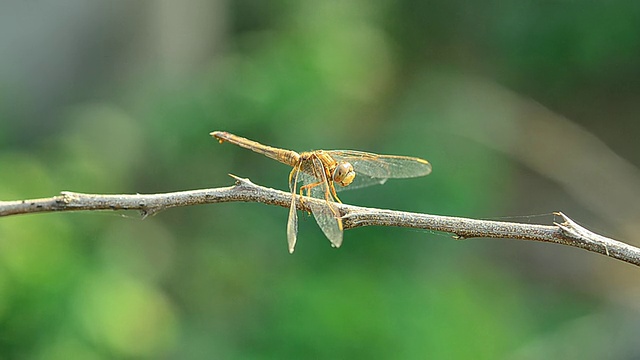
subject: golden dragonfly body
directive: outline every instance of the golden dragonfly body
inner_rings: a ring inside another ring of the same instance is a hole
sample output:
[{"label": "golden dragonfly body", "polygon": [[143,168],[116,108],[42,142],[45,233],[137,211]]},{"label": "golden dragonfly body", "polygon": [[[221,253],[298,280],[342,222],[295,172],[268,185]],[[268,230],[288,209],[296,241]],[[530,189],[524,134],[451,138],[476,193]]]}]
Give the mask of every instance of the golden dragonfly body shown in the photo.
[{"label": "golden dragonfly body", "polygon": [[407,178],[428,175],[432,168],[428,161],[413,157],[377,154],[351,150],[320,150],[298,153],[294,151],[272,147],[227,132],[215,131],[209,134],[222,142],[226,141],[251,150],[288,165],[292,167],[289,177],[289,184],[292,197],[287,228],[288,243],[290,253],[294,251],[297,238],[297,225],[296,196],[298,181],[301,180],[300,193],[301,197],[306,192],[308,196],[326,200],[320,205],[310,202],[310,207],[318,224],[335,248],[342,244],[343,236],[343,226],[340,212],[334,202],[341,202],[337,195],[337,190],[344,188],[355,188],[384,183],[388,178]]}]

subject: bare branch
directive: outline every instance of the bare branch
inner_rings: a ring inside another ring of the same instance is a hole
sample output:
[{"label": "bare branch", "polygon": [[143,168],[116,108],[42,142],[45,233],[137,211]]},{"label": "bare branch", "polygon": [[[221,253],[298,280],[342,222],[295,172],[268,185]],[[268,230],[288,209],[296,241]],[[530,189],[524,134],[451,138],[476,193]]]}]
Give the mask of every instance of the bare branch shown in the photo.
[{"label": "bare branch", "polygon": [[[345,230],[363,226],[391,226],[413,228],[446,232],[454,234],[454,238],[460,239],[484,237],[489,238],[506,238],[557,243],[580,248],[640,266],[640,249],[632,246],[594,233],[579,225],[562,213],[556,213],[564,222],[551,225],[541,225],[482,220],[378,209],[341,204],[335,204],[342,216]],[[15,201],[0,201],[0,217],[5,216],[43,212],[93,210],[139,210],[146,216],[174,207],[237,201],[254,202],[289,207],[291,203],[291,194],[257,185],[248,180],[230,175],[237,180],[234,186],[228,187],[176,192],[160,194],[112,195],[87,194],[62,191],[61,195],[49,198]],[[303,202],[296,201],[299,210],[310,211],[310,205],[321,200],[305,197]]]}]

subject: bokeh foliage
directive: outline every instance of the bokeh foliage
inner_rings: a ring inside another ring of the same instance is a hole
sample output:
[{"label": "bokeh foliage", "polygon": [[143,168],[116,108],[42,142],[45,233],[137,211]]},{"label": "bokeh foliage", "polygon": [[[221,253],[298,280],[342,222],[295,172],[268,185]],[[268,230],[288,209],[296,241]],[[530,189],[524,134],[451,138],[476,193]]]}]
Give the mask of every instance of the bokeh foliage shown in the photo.
[{"label": "bokeh foliage", "polygon": [[[481,3],[443,1],[259,2],[244,0],[226,3],[224,40],[223,50],[214,50],[179,76],[169,77],[152,50],[136,47],[134,58],[126,58],[128,39],[145,32],[147,42],[159,41],[167,34],[146,29],[142,9],[159,5],[117,5],[121,12],[132,10],[124,26],[112,16],[91,24],[102,7],[90,8],[73,19],[105,44],[77,47],[78,69],[66,75],[78,82],[56,90],[56,84],[64,75],[37,78],[36,64],[2,63],[0,93],[0,200],[51,196],[62,190],[101,193],[149,193],[230,185],[229,172],[269,187],[286,189],[288,167],[229,144],[219,145],[207,135],[211,130],[227,130],[267,144],[299,150],[344,148],[425,157],[433,163],[434,173],[426,178],[392,181],[383,186],[342,193],[342,201],[359,205],[453,215],[485,217],[510,214],[519,190],[515,166],[499,153],[456,135],[449,126],[478,126],[472,91],[461,98],[447,87],[462,77],[485,76],[571,114],[581,94],[590,98],[638,74],[640,20],[637,2],[623,1],[608,5],[586,2],[493,1]],[[603,355],[638,354],[631,344],[605,344],[618,325],[597,317],[609,305],[604,296],[565,275],[558,279],[518,261],[519,252],[509,253],[509,241],[454,241],[446,235],[405,229],[366,228],[347,231],[342,249],[332,249],[311,217],[301,214],[299,244],[293,257],[286,252],[285,225],[288,210],[256,204],[235,203],[171,210],[143,220],[139,214],[90,213],[34,215],[0,219],[0,353],[3,358],[442,358],[599,358]],[[636,98],[640,86],[637,82],[622,91],[621,98]],[[100,56],[82,53],[97,48],[115,64],[108,66]],[[15,36],[16,41],[33,44],[33,36]],[[180,36],[208,38],[209,34],[184,32]],[[544,252],[550,245],[520,244]],[[565,337],[565,333],[579,328],[580,338]],[[63,39],[65,31],[41,37]],[[33,66],[33,78],[18,71]],[[49,87],[35,91],[29,81]],[[6,10],[27,11],[18,4]],[[557,209],[549,200],[546,212]],[[623,328],[637,328],[630,320]],[[10,24],[16,32],[24,27]]]}]

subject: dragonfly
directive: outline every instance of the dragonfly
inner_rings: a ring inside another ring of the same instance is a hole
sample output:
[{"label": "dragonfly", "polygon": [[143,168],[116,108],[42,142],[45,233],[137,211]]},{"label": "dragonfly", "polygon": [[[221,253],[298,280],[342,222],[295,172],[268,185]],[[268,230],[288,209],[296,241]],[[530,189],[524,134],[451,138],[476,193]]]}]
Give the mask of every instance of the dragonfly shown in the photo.
[{"label": "dragonfly", "polygon": [[302,184],[299,189],[301,203],[305,192],[307,196],[323,200],[319,202],[309,202],[309,206],[319,226],[333,247],[339,248],[343,241],[343,222],[336,203],[342,203],[337,194],[339,190],[358,188],[385,183],[388,178],[408,178],[424,176],[431,173],[432,167],[428,161],[420,158],[404,156],[384,155],[352,150],[317,150],[299,153],[292,150],[282,149],[269,146],[223,131],[214,131],[209,134],[221,142],[228,142],[264,155],[292,167],[289,177],[289,186],[292,196],[287,226],[288,251],[293,254],[297,240],[298,222],[296,200],[298,183]]}]

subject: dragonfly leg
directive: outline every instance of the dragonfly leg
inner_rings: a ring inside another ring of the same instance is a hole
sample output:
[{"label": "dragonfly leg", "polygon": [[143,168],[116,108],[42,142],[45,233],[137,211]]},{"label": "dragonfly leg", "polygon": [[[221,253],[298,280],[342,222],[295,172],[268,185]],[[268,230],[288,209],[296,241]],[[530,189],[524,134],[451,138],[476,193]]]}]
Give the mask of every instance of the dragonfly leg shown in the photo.
[{"label": "dragonfly leg", "polygon": [[299,192],[300,190],[300,203],[303,204],[304,200],[304,194],[303,194],[306,189],[307,193],[307,197],[311,197],[311,189],[321,184],[321,182],[316,182],[318,183],[309,184],[301,186]]},{"label": "dragonfly leg", "polygon": [[[300,187],[300,195],[303,196],[303,190],[307,190],[307,196],[311,198],[311,189],[322,184],[324,180],[320,180],[314,183],[304,185]],[[322,175],[316,167],[313,167],[313,174],[316,179],[323,179]],[[314,159],[314,164],[317,159]]]},{"label": "dragonfly leg", "polygon": [[295,186],[295,184],[292,184],[292,179],[294,178],[294,174],[298,171],[298,168],[294,166],[289,175],[289,179],[290,189],[293,186]]},{"label": "dragonfly leg", "polygon": [[333,181],[329,183],[330,187],[331,195],[334,197],[337,202],[342,203],[342,201],[338,198]]},{"label": "dragonfly leg", "polygon": [[[333,205],[334,203],[329,198],[329,194],[327,191],[325,198],[327,202],[327,204],[334,216],[338,221],[338,225],[340,229],[341,231],[342,229],[342,223],[340,220],[341,215],[338,209]],[[342,202],[337,198],[336,196],[336,200],[338,200],[341,204]]]},{"label": "dragonfly leg", "polygon": [[[325,200],[330,209],[336,218],[340,218],[340,214],[338,210],[334,208],[335,207],[330,204],[333,202],[329,191],[325,191]],[[320,181],[315,183],[305,185],[300,187],[300,195],[303,196],[303,191],[307,190],[307,196],[311,196],[310,191],[311,193],[311,189],[322,184],[324,182]],[[342,227],[341,223],[339,226]],[[341,203],[339,199],[338,200]],[[301,200],[302,202],[302,197]],[[337,195],[336,198],[337,199]]]},{"label": "dragonfly leg", "polygon": [[[324,172],[324,176],[322,177],[327,180],[326,181],[328,185],[329,190],[325,195],[325,197],[327,201],[331,201],[334,199],[338,202],[341,203],[343,202],[338,198],[335,188],[333,180],[332,181],[331,171],[330,167],[323,161],[319,159],[318,159],[322,164],[322,168]],[[333,199],[329,199],[329,197],[332,197]]]},{"label": "dragonfly leg", "polygon": [[318,182],[301,186],[300,189],[300,195],[303,196],[303,191],[307,190],[307,196],[310,197],[311,195],[311,189],[322,184],[322,182],[320,181]]}]

